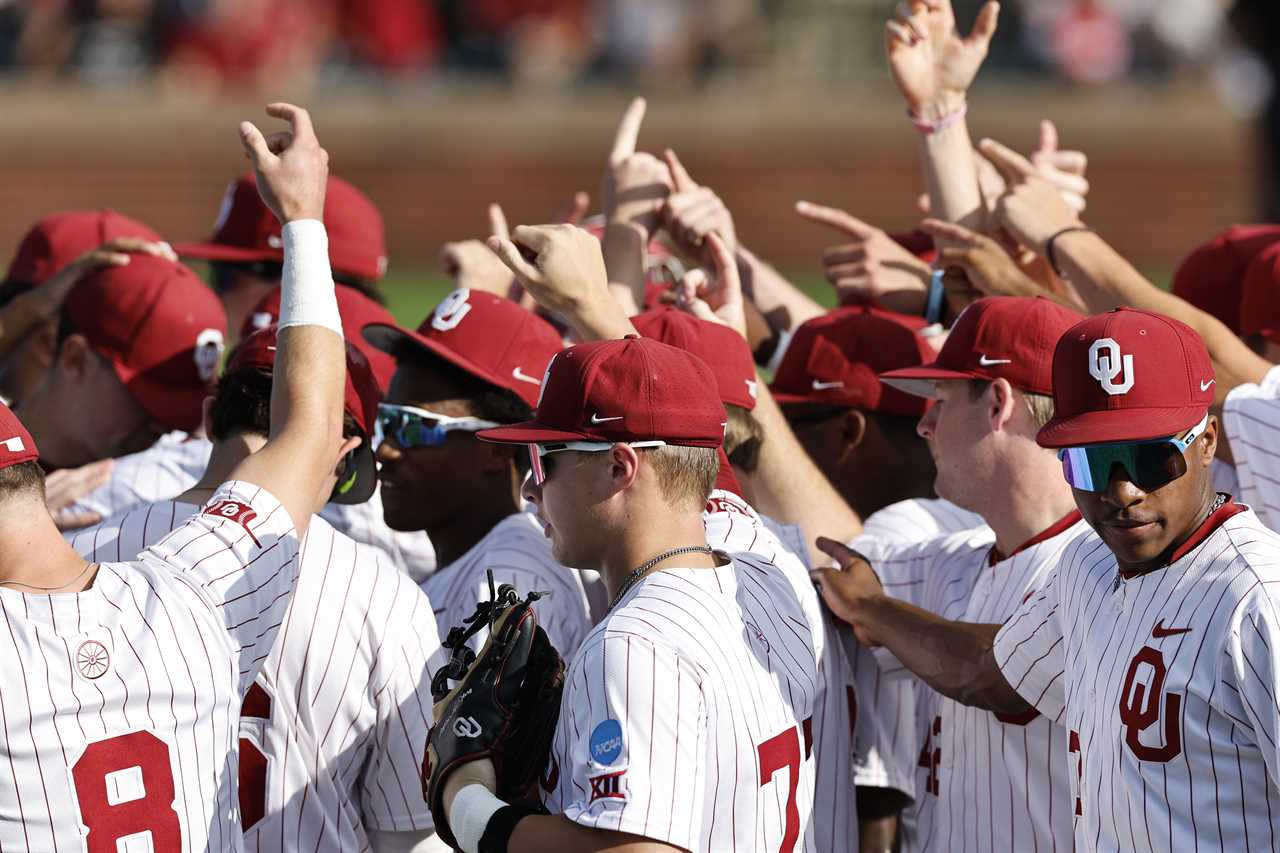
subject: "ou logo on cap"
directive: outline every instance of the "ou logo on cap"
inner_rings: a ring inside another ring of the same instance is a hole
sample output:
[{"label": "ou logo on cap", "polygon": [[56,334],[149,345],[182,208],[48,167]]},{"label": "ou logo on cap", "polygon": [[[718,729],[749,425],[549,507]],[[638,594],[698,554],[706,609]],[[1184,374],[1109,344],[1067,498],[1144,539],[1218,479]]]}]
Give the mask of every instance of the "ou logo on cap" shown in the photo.
[{"label": "ou logo on cap", "polygon": [[445,297],[433,312],[431,324],[434,329],[443,332],[449,331],[457,327],[473,307],[468,303],[470,292],[468,288],[458,288]]},{"label": "ou logo on cap", "polygon": [[[1127,354],[1122,356],[1119,344],[1113,338],[1102,338],[1094,341],[1088,353],[1090,375],[1098,381],[1105,392],[1110,395],[1123,395],[1134,387],[1133,355]],[[1120,376],[1120,382],[1115,380]]]}]

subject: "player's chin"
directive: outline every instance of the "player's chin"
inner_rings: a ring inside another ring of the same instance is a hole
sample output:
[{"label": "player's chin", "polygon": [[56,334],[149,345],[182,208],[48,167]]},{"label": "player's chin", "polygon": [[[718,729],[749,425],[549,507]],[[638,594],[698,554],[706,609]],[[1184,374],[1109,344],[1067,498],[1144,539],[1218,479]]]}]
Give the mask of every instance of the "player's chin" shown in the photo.
[{"label": "player's chin", "polygon": [[1118,560],[1124,563],[1140,563],[1155,559],[1166,549],[1169,543],[1165,534],[1165,525],[1158,520],[1140,525],[1102,525],[1098,532]]}]

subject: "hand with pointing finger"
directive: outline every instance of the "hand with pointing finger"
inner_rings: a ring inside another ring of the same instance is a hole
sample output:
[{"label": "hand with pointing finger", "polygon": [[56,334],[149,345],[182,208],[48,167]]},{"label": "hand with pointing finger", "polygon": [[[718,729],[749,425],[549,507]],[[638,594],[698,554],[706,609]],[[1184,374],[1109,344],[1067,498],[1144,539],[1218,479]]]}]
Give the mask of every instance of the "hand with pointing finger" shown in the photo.
[{"label": "hand with pointing finger", "polygon": [[[1026,275],[1003,248],[993,239],[957,224],[927,218],[921,225],[922,230],[934,237],[941,247],[935,265],[940,268],[958,267],[962,270],[969,284],[978,291],[978,295],[1036,296],[1042,293],[1040,286]],[[952,305],[954,310],[964,306]]]},{"label": "hand with pointing finger", "polygon": [[868,621],[868,617],[878,602],[884,598],[884,591],[880,581],[870,564],[864,557],[841,543],[826,537],[818,537],[816,547],[835,560],[838,568],[820,568],[810,572],[811,578],[817,585],[823,601],[835,616],[850,625],[859,643],[868,646],[881,645],[881,641]]},{"label": "hand with pointing finger", "polygon": [[265,204],[282,223],[300,219],[322,220],[328,169],[328,154],[319,144],[308,111],[294,105],[277,102],[266,106],[268,116],[288,121],[290,130],[277,132],[265,137],[251,121],[240,122],[239,131],[246,154],[252,162],[259,192]]},{"label": "hand with pointing finger", "polygon": [[983,6],[969,36],[962,38],[957,30],[954,13],[950,0],[903,0],[898,5],[895,16],[886,23],[886,47],[891,73],[912,114],[935,121],[963,106],[965,96],[986,55],[997,24],[999,3],[990,0]]},{"label": "hand with pointing finger", "polygon": [[850,238],[849,242],[827,248],[823,254],[824,275],[835,289],[840,305],[873,304],[905,314],[921,314],[924,310],[931,270],[929,266],[899,244],[883,231],[862,221],[842,210],[801,201],[796,204],[796,211],[804,218],[833,228]]},{"label": "hand with pointing finger", "polygon": [[664,155],[673,183],[673,191],[666,201],[663,212],[662,223],[679,253],[690,258],[698,258],[708,263],[714,262],[706,246],[706,238],[713,233],[718,234],[732,254],[737,252],[736,232],[730,211],[721,199],[710,187],[699,185],[689,174],[673,150],[667,149]]},{"label": "hand with pointing finger", "polygon": [[1078,214],[1063,199],[1059,192],[1028,159],[994,140],[984,139],[979,145],[980,153],[1002,174],[1007,190],[996,200],[994,211],[997,221],[1017,242],[1040,255],[1045,255],[1047,240],[1061,229],[1081,225]]},{"label": "hand with pointing finger", "polygon": [[683,277],[677,287],[676,306],[702,319],[730,327],[747,340],[746,306],[736,259],[724,240],[716,232],[707,235],[707,248],[713,260],[715,280],[710,282],[702,269],[692,270]]},{"label": "hand with pointing finger", "polygon": [[631,103],[620,122],[608,160],[601,188],[601,200],[606,222],[631,225],[640,229],[645,241],[657,230],[663,204],[671,190],[671,178],[667,165],[649,153],[636,152],[636,145],[646,109],[646,100],[637,97]]},{"label": "hand with pointing finger", "polygon": [[[441,263],[444,273],[453,279],[455,287],[488,292],[503,298],[510,298],[513,294],[514,279],[511,272],[487,244],[476,238],[446,244],[441,251]],[[490,235],[502,239],[508,239],[510,235],[504,212],[498,204],[490,204],[488,210]]]},{"label": "hand with pointing finger", "polygon": [[585,230],[569,224],[518,226],[509,239],[490,237],[488,244],[524,287],[543,307],[554,313],[569,317],[600,299],[611,299],[600,241]]}]

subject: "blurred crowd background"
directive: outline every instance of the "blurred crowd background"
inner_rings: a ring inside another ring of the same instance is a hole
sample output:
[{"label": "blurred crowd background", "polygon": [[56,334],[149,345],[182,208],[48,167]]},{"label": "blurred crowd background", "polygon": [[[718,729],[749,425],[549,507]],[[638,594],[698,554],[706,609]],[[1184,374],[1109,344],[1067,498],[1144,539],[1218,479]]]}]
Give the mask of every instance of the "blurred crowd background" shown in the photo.
[{"label": "blurred crowd background", "polygon": [[[839,206],[888,230],[914,227],[920,181],[913,134],[886,72],[882,34],[895,0],[0,0],[0,255],[37,217],[55,209],[110,206],[147,221],[173,241],[207,236],[226,184],[245,168],[233,130],[238,119],[260,118],[263,101],[287,97],[311,108],[337,174],[360,186],[382,209],[387,221],[391,295],[404,294],[411,314],[446,286],[437,256],[444,241],[484,235],[486,204],[501,201],[513,223],[548,221],[577,190],[595,191],[614,126],[631,94],[649,94],[651,107],[640,145],[657,153],[669,146],[731,205],[743,241],[822,296],[818,254],[831,237],[793,214],[798,198]],[[1089,221],[1157,281],[1165,279],[1186,250],[1232,222],[1280,221],[1280,86],[1280,0],[1005,0],[991,53],[972,92],[969,121],[975,132],[1030,151],[1042,117],[1056,120],[1064,147],[1083,149],[1090,157]],[[980,3],[954,0],[960,28],[967,32]]]},{"label": "blurred crowd background", "polygon": [[[13,77],[65,77],[105,86],[125,84],[155,73],[179,92],[259,88],[283,73],[327,84],[493,77],[523,84],[578,85],[617,80],[685,83],[723,75],[784,70],[790,76],[842,78],[882,65],[876,51],[863,49],[879,42],[888,4],[882,0],[0,0],[0,70]],[[1276,28],[1275,3],[1222,0],[1008,0],[989,66],[990,72],[1045,75],[1081,84],[1102,84],[1130,75],[1168,81],[1190,69],[1210,68],[1250,87],[1252,98],[1266,85],[1261,65],[1248,70],[1249,55],[1240,49],[1265,47],[1264,27]],[[958,17],[970,18],[978,3],[956,2]]]}]

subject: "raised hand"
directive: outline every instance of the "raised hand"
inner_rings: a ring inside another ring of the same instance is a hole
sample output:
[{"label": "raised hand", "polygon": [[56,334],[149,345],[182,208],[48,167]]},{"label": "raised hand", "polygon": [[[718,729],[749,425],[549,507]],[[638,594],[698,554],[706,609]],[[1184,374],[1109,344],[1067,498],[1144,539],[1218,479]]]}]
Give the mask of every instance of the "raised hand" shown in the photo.
[{"label": "raised hand", "polygon": [[650,154],[636,151],[636,145],[646,109],[646,101],[642,98],[635,98],[627,109],[618,127],[602,181],[601,200],[606,221],[610,223],[624,223],[641,228],[645,241],[657,230],[664,202],[670,193],[672,185],[670,173],[665,163]]},{"label": "raised hand", "polygon": [[[476,238],[446,244],[441,251],[441,263],[443,271],[453,279],[456,287],[487,292],[505,298],[512,298],[515,281],[510,270],[486,243]],[[489,234],[500,239],[509,239],[510,235],[504,212],[498,204],[490,204],[488,208]]]},{"label": "raised hand", "polygon": [[986,56],[998,19],[999,3],[990,0],[983,6],[969,35],[963,39],[958,32],[950,0],[904,0],[898,5],[895,16],[886,23],[886,47],[891,74],[913,115],[933,121],[954,112],[962,106],[967,91]]},{"label": "raised hand", "polygon": [[666,201],[663,211],[662,223],[678,252],[686,257],[699,258],[708,263],[714,262],[706,248],[706,238],[713,233],[719,234],[731,253],[737,252],[736,231],[730,211],[721,199],[710,187],[699,185],[689,174],[673,150],[667,149],[663,155],[672,179],[673,191]]},{"label": "raised hand", "polygon": [[709,233],[706,239],[706,245],[713,262],[715,281],[709,281],[703,269],[695,269],[686,274],[678,284],[676,294],[676,305],[699,318],[731,327],[746,340],[747,336],[746,306],[736,260],[725,241],[716,233]]},{"label": "raised hand", "polygon": [[955,282],[944,279],[953,311],[957,313],[973,298],[992,295],[1035,296],[1043,293],[1041,287],[1027,276],[997,241],[960,225],[927,218],[921,225],[922,230],[934,237],[940,249],[935,265],[941,269],[958,268],[963,271],[966,284],[978,292],[956,292]]},{"label": "raised hand", "polygon": [[838,568],[823,568],[812,570],[810,574],[827,606],[837,617],[851,626],[858,641],[868,647],[882,644],[866,621],[867,609],[884,595],[881,583],[868,561],[861,555],[841,543],[826,537],[817,537],[816,547],[835,560]]},{"label": "raised hand", "polygon": [[1042,119],[1040,125],[1040,139],[1037,148],[1032,154],[1030,160],[1047,180],[1058,188],[1065,202],[1079,214],[1086,208],[1086,198],[1090,186],[1085,174],[1087,167],[1087,157],[1084,152],[1076,150],[1060,150],[1058,146],[1058,132],[1055,124],[1050,119]]},{"label": "raised hand", "polygon": [[1067,203],[1054,185],[1044,177],[1031,161],[1009,148],[991,139],[984,139],[979,145],[979,152],[1000,172],[1007,189],[995,200],[994,213],[998,222],[1018,243],[1040,255],[1045,253],[1047,240],[1063,228],[1081,225],[1078,215]]},{"label": "raised hand", "polygon": [[246,154],[253,164],[259,192],[265,204],[282,223],[298,219],[322,220],[328,171],[328,153],[319,145],[308,111],[293,105],[279,102],[267,105],[266,111],[269,116],[287,121],[291,129],[274,133],[267,137],[251,122],[240,122],[239,131]]},{"label": "raised hand", "polygon": [[612,299],[608,291],[608,280],[599,240],[584,230],[569,224],[518,226],[509,238],[489,237],[488,245],[516,277],[521,285],[546,309],[568,317],[599,299]]},{"label": "raised hand", "polygon": [[918,314],[923,312],[927,296],[930,273],[930,267],[901,246],[883,231],[862,221],[842,210],[801,201],[796,204],[796,211],[805,218],[835,229],[848,238],[848,242],[829,247],[823,253],[824,275],[835,289],[840,304],[875,304],[901,313]]}]

